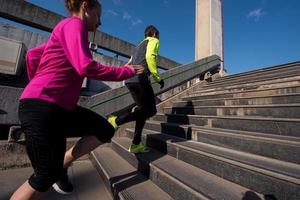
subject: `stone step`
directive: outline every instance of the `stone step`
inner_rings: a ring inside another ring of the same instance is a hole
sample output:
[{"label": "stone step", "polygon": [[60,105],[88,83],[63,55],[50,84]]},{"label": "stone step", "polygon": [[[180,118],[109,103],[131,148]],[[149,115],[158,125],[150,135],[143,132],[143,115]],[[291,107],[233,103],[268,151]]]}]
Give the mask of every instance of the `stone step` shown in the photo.
[{"label": "stone step", "polygon": [[105,181],[107,187],[113,195],[114,199],[129,200],[137,200],[144,199],[155,200],[159,199],[166,200],[171,200],[172,198],[166,193],[153,183],[153,182],[142,175],[133,167],[109,147],[100,147],[96,149],[91,153],[94,164]]},{"label": "stone step", "polygon": [[259,116],[263,117],[286,118],[300,118],[300,104],[272,104],[270,105],[244,105],[222,106],[191,106],[191,105],[184,107],[164,107],[162,111],[166,114],[179,114],[200,115],[223,116]]},{"label": "stone step", "polygon": [[231,92],[221,91],[214,93],[209,94],[205,93],[201,93],[193,92],[195,93],[189,95],[182,98],[182,100],[186,101],[210,99],[221,98],[235,98],[246,97],[261,96],[263,97],[272,95],[276,95],[293,94],[300,93],[300,86],[295,86],[291,87],[273,88],[262,89],[246,90],[238,92]]},{"label": "stone step", "polygon": [[215,145],[228,148],[260,155],[276,159],[294,163],[300,164],[300,143],[299,138],[283,136],[279,139],[270,134],[249,134],[235,133],[228,131],[220,131],[197,128],[194,128],[194,132],[192,136],[193,140]]},{"label": "stone step", "polygon": [[279,88],[288,87],[299,86],[300,82],[300,76],[294,76],[288,78],[271,80],[265,81],[258,81],[252,80],[252,82],[245,82],[236,84],[228,85],[213,86],[209,86],[209,84],[203,85],[196,88],[195,87],[195,92],[201,93],[204,94],[215,93],[220,91],[222,92],[226,91],[227,92],[237,92],[241,91],[258,89]]},{"label": "stone step", "polygon": [[[166,134],[170,134],[179,137],[183,136],[182,137],[186,139],[192,139],[197,141],[197,135],[193,135],[196,131],[201,130],[217,132],[224,132],[224,134],[231,134],[229,133],[240,135],[244,135],[255,136],[263,138],[268,138],[268,140],[278,140],[283,142],[286,143],[292,142],[291,145],[294,142],[300,142],[300,137],[296,137],[290,136],[279,135],[257,132],[245,131],[228,129],[216,128],[207,127],[194,125],[181,125],[174,123],[169,122],[165,123],[160,121],[149,120],[145,122],[148,128],[158,130],[162,130],[161,126],[162,122],[165,129],[163,129],[169,132]],[[171,129],[177,130],[180,129],[184,130],[186,133],[184,134],[182,135],[174,133],[177,135],[172,134]],[[170,127],[170,130],[166,128]],[[190,134],[189,134],[186,132],[190,132]],[[188,137],[185,136],[190,136]]]},{"label": "stone step", "polygon": [[296,93],[298,94],[287,94],[279,95],[257,96],[248,97],[226,98],[218,98],[202,100],[182,101],[177,101],[173,102],[173,106],[177,107],[192,106],[220,106],[241,105],[254,105],[275,104],[289,104],[300,103],[300,93]]},{"label": "stone step", "polygon": [[[189,139],[185,137],[188,135],[189,128],[192,129],[190,136],[191,140],[205,143],[236,150],[259,155],[271,158],[294,163],[300,164],[300,138],[281,136],[279,137],[276,135],[257,133],[241,131],[233,131],[221,129],[210,129],[204,128],[197,126],[181,126],[180,129],[184,131],[185,129],[185,134],[179,135],[175,132],[169,131],[166,128],[163,133],[187,139]],[[149,130],[145,129],[144,132],[148,134],[155,133],[161,133],[153,130],[159,130],[159,123],[150,121],[146,123],[152,123],[152,127],[156,126],[156,129]],[[133,129],[126,129],[126,135],[131,138],[133,137]],[[174,128],[175,124],[169,124],[167,125]]]},{"label": "stone step", "polygon": [[223,77],[222,78],[217,80],[217,82],[220,81],[220,82],[223,81],[233,79],[243,78],[249,76],[255,76],[272,73],[273,72],[287,72],[291,69],[295,69],[299,68],[300,62],[294,62],[290,63],[267,67],[261,68],[256,70],[252,70],[247,72],[244,72],[227,76]]},{"label": "stone step", "polygon": [[250,193],[258,197],[262,197],[262,195],[249,190],[250,189],[245,188],[214,175],[196,167],[170,156],[161,153],[153,149],[149,153],[133,154],[127,151],[128,148],[131,143],[131,139],[123,137],[124,138],[114,138],[112,144],[114,150],[139,170],[149,170],[150,178],[154,182],[161,188],[171,195],[175,199],[181,200],[183,199],[187,200],[192,199],[209,199],[220,200],[226,198],[233,200],[238,199],[242,199]]},{"label": "stone step", "polygon": [[235,77],[231,77],[229,76],[221,78],[207,84],[207,87],[210,87],[214,86],[214,87],[222,85],[233,85],[235,84],[249,82],[266,81],[278,79],[283,79],[288,77],[299,76],[300,74],[300,70],[299,65],[298,65],[291,67],[287,70],[281,70],[277,71],[273,70],[268,72],[252,74],[250,75]]},{"label": "stone step", "polygon": [[[256,191],[263,194],[273,194],[278,199],[296,199],[300,197],[300,165],[276,160],[256,155],[216,146],[199,142],[189,141],[169,135],[159,133],[159,132],[148,134],[144,132],[146,144],[158,150],[201,169],[238,184]],[[278,191],[278,188],[284,189],[285,192]]]},{"label": "stone step", "polygon": [[[161,123],[160,129],[163,130],[167,128],[166,124],[169,122],[171,123],[175,123],[179,125],[187,125],[187,124],[207,127],[212,128],[221,128],[225,129],[247,131],[256,132],[287,136],[300,137],[300,132],[299,134],[300,126],[300,119],[273,118],[255,117],[248,117],[218,116],[191,115],[171,115],[159,113],[154,116],[151,119],[155,121],[160,121]],[[177,130],[179,134],[181,130]]]},{"label": "stone step", "polygon": [[[271,75],[260,77],[255,76],[248,79],[241,78],[243,79],[239,80],[230,80],[223,82],[217,82],[216,84],[216,80],[205,84],[203,86],[201,89],[203,91],[217,90],[226,89],[230,90],[235,89],[240,89],[244,87],[247,88],[256,88],[263,87],[286,86],[290,85],[291,86],[297,83],[299,83],[300,75],[300,69],[296,70],[298,71],[292,74],[275,76]],[[219,80],[221,79],[216,79]]]}]

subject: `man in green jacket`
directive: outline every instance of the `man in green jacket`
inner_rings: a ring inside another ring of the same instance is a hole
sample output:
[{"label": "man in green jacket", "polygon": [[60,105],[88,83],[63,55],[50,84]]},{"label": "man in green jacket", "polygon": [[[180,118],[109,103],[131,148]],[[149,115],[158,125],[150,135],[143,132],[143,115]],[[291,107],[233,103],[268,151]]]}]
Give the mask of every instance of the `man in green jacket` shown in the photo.
[{"label": "man in green jacket", "polygon": [[144,152],[150,151],[145,145],[141,143],[141,137],[143,128],[147,119],[151,117],[156,114],[157,110],[156,109],[155,96],[151,84],[149,77],[151,75],[158,84],[159,82],[161,90],[164,86],[164,82],[161,78],[158,71],[157,62],[158,53],[160,44],[159,41],[159,31],[153,26],[151,25],[145,28],[145,38],[135,49],[133,54],[131,58],[127,64],[140,65],[144,66],[144,73],[138,75],[126,80],[125,83],[131,94],[137,106],[133,112],[128,113],[118,116],[110,116],[108,120],[116,129],[121,125],[128,122],[132,121],[136,121],[134,136],[132,144],[128,150],[133,153]]}]

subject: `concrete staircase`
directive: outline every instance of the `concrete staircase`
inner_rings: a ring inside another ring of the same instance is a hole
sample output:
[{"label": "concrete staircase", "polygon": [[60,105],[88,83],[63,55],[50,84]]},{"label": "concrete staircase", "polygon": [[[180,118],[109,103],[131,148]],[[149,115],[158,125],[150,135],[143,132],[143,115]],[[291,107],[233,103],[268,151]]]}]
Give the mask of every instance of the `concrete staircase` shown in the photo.
[{"label": "concrete staircase", "polygon": [[158,106],[159,113],[147,122],[143,133],[143,141],[151,148],[151,152],[140,154],[131,154],[127,150],[131,143],[134,128],[127,128],[119,137],[115,137],[109,146],[99,148],[92,152],[92,160],[108,188],[116,199],[169,199],[188,200],[192,199],[219,200],[256,200],[263,199],[300,200],[300,62],[299,62],[262,69],[221,78],[209,83],[196,85],[188,91],[183,92],[180,99],[176,98],[169,100],[169,103],[163,103]]}]

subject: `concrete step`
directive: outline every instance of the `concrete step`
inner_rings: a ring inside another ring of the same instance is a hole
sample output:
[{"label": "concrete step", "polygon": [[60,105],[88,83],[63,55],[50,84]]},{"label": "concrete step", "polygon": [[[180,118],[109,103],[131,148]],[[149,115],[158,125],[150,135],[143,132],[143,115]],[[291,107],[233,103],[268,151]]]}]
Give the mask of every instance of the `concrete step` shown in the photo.
[{"label": "concrete step", "polygon": [[[169,134],[187,139],[192,139],[196,141],[197,141],[197,135],[193,135],[199,130],[211,131],[216,132],[224,132],[224,134],[230,134],[230,133],[239,135],[239,134],[244,136],[247,135],[256,137],[266,138],[267,136],[268,140],[278,140],[284,142],[300,142],[300,137],[287,136],[281,135],[272,134],[257,132],[245,131],[228,129],[216,128],[207,127],[194,125],[180,125],[176,123],[156,121],[152,120],[148,120],[147,122],[146,120],[146,126],[150,129],[156,130],[159,131],[164,130],[168,132],[167,134]],[[182,134],[178,134],[178,133],[181,128],[185,133],[181,135]],[[175,130],[176,131],[173,135],[171,129]],[[163,130],[162,127],[166,127]],[[163,124],[163,126],[160,125]]]},{"label": "concrete step", "polygon": [[234,77],[226,76],[228,77],[221,78],[207,84],[207,88],[208,87],[215,86],[213,87],[224,85],[234,85],[240,83],[253,82],[262,81],[266,81],[278,79],[282,79],[295,76],[299,76],[300,74],[300,70],[299,65],[291,67],[287,70],[282,70],[276,71],[274,70],[262,73],[258,73],[244,76]]},{"label": "concrete step", "polygon": [[107,188],[110,190],[114,197],[114,199],[129,200],[137,200],[144,199],[155,200],[159,199],[166,200],[171,200],[172,198],[166,193],[153,183],[153,182],[142,175],[132,166],[121,157],[109,147],[99,147],[91,153],[94,164],[105,181]]},{"label": "concrete step", "polygon": [[[160,128],[161,130],[170,129],[165,125],[169,122],[172,123],[176,123],[179,125],[187,125],[187,124],[207,127],[212,128],[221,128],[225,129],[246,131],[257,132],[269,134],[282,135],[287,136],[300,137],[300,132],[299,134],[300,126],[300,119],[273,118],[255,117],[249,117],[217,116],[191,115],[171,115],[159,113],[150,119],[162,122]],[[180,129],[174,129],[181,133]]]},{"label": "concrete step", "polygon": [[238,92],[248,90],[254,90],[276,88],[290,87],[299,86],[300,82],[300,76],[294,76],[288,78],[282,79],[278,79],[267,81],[261,81],[244,83],[239,83],[235,85],[228,85],[212,86],[208,87],[208,85],[204,85],[196,87],[194,91],[198,93],[205,94],[213,94],[219,92]]},{"label": "concrete step", "polygon": [[170,156],[161,153],[153,149],[149,153],[135,154],[135,155],[127,151],[128,148],[131,143],[131,139],[123,137],[124,138],[114,138],[112,144],[113,149],[134,166],[139,169],[146,169],[148,168],[151,180],[168,193],[175,199],[181,200],[183,199],[187,200],[192,199],[212,199],[217,200],[227,198],[233,200],[238,199],[242,199],[250,193],[262,199],[263,195],[253,192],[246,188],[225,180],[221,178],[196,167]]},{"label": "concrete step", "polygon": [[283,136],[279,139],[270,134],[250,134],[236,133],[228,131],[223,131],[209,130],[201,128],[194,128],[194,132],[192,138],[196,141],[198,141],[223,147],[229,148],[245,152],[247,152],[272,158],[289,162],[300,164],[300,143],[299,138]]},{"label": "concrete step", "polygon": [[[146,142],[148,146],[156,148],[158,150],[190,164],[228,180],[243,186],[259,192],[263,194],[273,194],[278,199],[296,199],[300,197],[300,165],[280,161],[252,154],[240,152],[238,151],[199,142],[189,141],[169,135],[159,133],[159,132],[148,134],[144,132],[146,138]],[[278,191],[278,188],[284,189],[284,193]]]},{"label": "concrete step", "polygon": [[289,104],[300,103],[300,93],[296,93],[298,94],[288,94],[278,95],[258,96],[248,97],[226,98],[218,98],[202,100],[182,101],[177,101],[173,102],[173,106],[175,107],[196,106],[221,106],[242,105],[254,105],[275,104]]},{"label": "concrete step", "polygon": [[[198,126],[192,126],[191,129],[192,129],[190,139],[192,140],[227,148],[259,155],[271,158],[294,163],[300,164],[300,138],[281,136],[279,137],[275,135],[240,131],[233,131],[221,129],[212,129],[202,128]],[[186,135],[179,135],[171,131],[164,132],[164,133],[186,139],[185,137],[188,133],[188,126],[184,126],[180,128],[186,131]],[[131,138],[133,137],[133,129],[126,129],[127,136]],[[145,133],[149,134],[153,132],[154,133],[161,133],[157,131],[149,130],[145,129]],[[159,124],[150,121],[149,123],[153,123],[153,126],[159,126]],[[169,126],[174,126],[174,124],[169,124]]]},{"label": "concrete step", "polygon": [[[201,142],[231,149],[245,152],[259,155],[279,160],[293,163],[300,164],[300,142],[299,138],[282,136],[278,138],[274,135],[258,133],[254,133],[241,131],[237,132],[233,132],[226,130],[221,129],[217,130],[213,130],[202,128],[196,127],[190,127],[192,130],[190,136],[190,140]],[[188,135],[188,126],[184,126],[179,128],[186,131],[185,135],[183,134],[179,134],[174,131],[170,131],[166,129],[163,133],[179,137],[185,139],[189,139],[184,136]],[[160,133],[158,124],[151,122],[147,122],[152,124],[152,130],[146,129],[143,131],[148,134],[155,133],[155,134]],[[133,137],[133,129],[127,129],[127,136],[131,138]],[[169,124],[168,126],[174,129],[179,127],[173,124]]]},{"label": "concrete step", "polygon": [[223,98],[233,98],[248,97],[259,96],[263,97],[272,95],[276,95],[293,94],[300,93],[300,86],[295,86],[291,87],[286,87],[272,88],[262,89],[246,90],[238,92],[231,92],[221,91],[208,94],[209,93],[201,93],[193,92],[195,93],[189,95],[182,98],[182,100],[186,101],[210,99]]},{"label": "concrete step", "polygon": [[270,74],[262,77],[254,76],[247,79],[243,77],[239,80],[229,80],[220,82],[221,80],[222,79],[218,79],[211,82],[209,82],[202,87],[201,90],[206,90],[208,91],[214,89],[220,90],[221,89],[239,89],[243,87],[247,87],[251,88],[252,87],[254,88],[268,86],[278,86],[293,85],[297,83],[298,82],[299,84],[300,73],[300,69],[296,70],[298,71],[291,72],[288,74],[284,74],[276,75]]},{"label": "concrete step", "polygon": [[278,65],[275,66],[265,67],[255,70],[253,70],[246,72],[235,74],[223,77],[217,80],[218,81],[223,81],[233,79],[243,78],[249,76],[255,76],[264,74],[268,74],[274,72],[286,72],[290,70],[291,69],[299,68],[300,62],[298,61],[299,62],[295,62]]},{"label": "concrete step", "polygon": [[300,118],[300,104],[270,104],[268,105],[244,105],[222,106],[191,106],[191,105],[184,107],[164,107],[162,111],[166,114],[179,114],[200,115],[223,116],[258,116],[263,117],[286,118]]},{"label": "concrete step", "polygon": [[[74,191],[69,195],[61,195],[56,192],[51,188],[44,196],[43,200],[74,200],[72,199],[81,200],[99,199],[104,200],[113,200],[110,194],[106,188],[103,181],[89,159],[75,161],[68,171],[69,177],[74,187]],[[28,168],[23,168],[4,170],[0,170],[0,200],[7,200],[12,195],[14,191],[30,177],[32,173],[32,167],[26,167]]]}]

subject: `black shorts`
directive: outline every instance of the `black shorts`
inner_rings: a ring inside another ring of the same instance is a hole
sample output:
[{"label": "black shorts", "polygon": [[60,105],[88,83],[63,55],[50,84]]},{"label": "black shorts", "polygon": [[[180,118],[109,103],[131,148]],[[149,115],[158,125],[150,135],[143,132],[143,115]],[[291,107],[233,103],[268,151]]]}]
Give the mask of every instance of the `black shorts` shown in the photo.
[{"label": "black shorts", "polygon": [[63,170],[64,155],[66,150],[66,138],[71,136],[74,137],[80,137],[86,135],[93,135],[99,139],[102,143],[110,142],[114,134],[114,128],[109,124],[105,118],[85,108],[78,106],[72,111],[67,110],[53,103],[37,99],[25,99],[20,101],[19,110],[19,116],[22,130],[25,133],[27,153],[29,157],[35,173],[29,178],[29,184],[36,190],[42,192],[46,191],[55,182],[56,182]]}]

